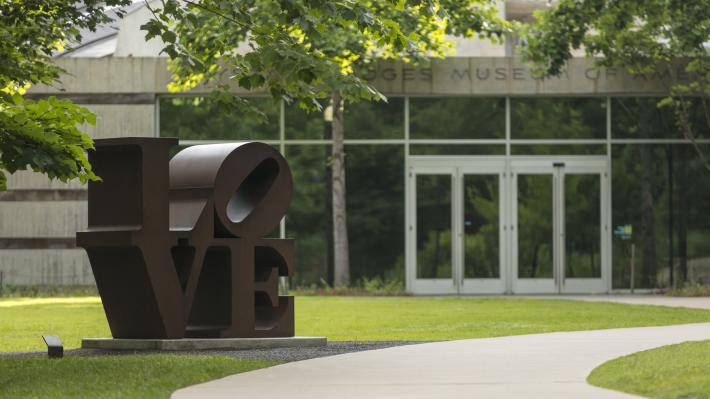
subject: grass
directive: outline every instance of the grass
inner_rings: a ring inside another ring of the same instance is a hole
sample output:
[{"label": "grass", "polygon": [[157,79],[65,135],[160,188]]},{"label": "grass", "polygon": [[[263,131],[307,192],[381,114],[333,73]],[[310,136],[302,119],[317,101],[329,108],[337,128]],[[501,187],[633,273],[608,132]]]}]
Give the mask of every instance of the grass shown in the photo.
[{"label": "grass", "polygon": [[588,382],[593,385],[652,398],[665,399],[672,399],[690,398],[697,399],[710,398],[710,341],[699,341],[668,346],[637,353],[616,359],[603,364],[594,370],[588,378]]},{"label": "grass", "polygon": [[41,338],[42,335],[58,335],[67,349],[80,347],[81,337],[109,337],[110,333],[99,297],[79,297],[77,298],[20,298],[0,299],[0,352],[17,351],[30,351],[47,350]]},{"label": "grass", "polygon": [[[501,336],[548,332],[646,326],[655,326],[710,321],[710,311],[705,310],[576,301],[502,298],[375,297],[322,297],[302,296],[296,298],[296,335],[325,335],[332,341],[375,340],[444,340]],[[18,298],[0,299],[0,351],[37,351],[46,350],[40,336],[47,334],[59,335],[67,348],[78,348],[82,337],[108,337],[110,333],[99,299],[95,297],[75,298]]]},{"label": "grass", "polygon": [[[559,300],[545,300],[510,298],[362,297],[329,297],[299,296],[296,300],[296,335],[325,335],[331,340],[442,340],[499,336],[546,332],[661,325],[710,321],[710,311],[705,310]],[[87,357],[69,356],[63,359],[48,359],[44,356],[22,357],[0,357],[0,397],[99,397],[104,398],[120,397],[163,398],[178,388],[236,373],[273,365],[269,362],[239,360],[221,356],[147,355],[141,356],[118,356]],[[44,351],[41,334],[60,335],[67,349],[79,347],[81,337],[106,337],[111,335],[98,297],[57,298],[0,298],[0,351]]]},{"label": "grass", "polygon": [[674,308],[654,306],[636,306],[610,303],[574,301],[502,298],[420,297],[296,297],[296,326],[298,335],[325,335],[331,340],[446,340],[503,336],[560,331],[569,331],[629,327],[666,325],[710,321],[710,310]]},{"label": "grass", "polygon": [[270,366],[275,363],[265,361],[239,360],[224,356],[146,355],[127,355],[125,356],[79,357],[66,357],[62,359],[48,359],[44,357],[0,358],[0,398],[167,398],[176,389],[238,373]]}]

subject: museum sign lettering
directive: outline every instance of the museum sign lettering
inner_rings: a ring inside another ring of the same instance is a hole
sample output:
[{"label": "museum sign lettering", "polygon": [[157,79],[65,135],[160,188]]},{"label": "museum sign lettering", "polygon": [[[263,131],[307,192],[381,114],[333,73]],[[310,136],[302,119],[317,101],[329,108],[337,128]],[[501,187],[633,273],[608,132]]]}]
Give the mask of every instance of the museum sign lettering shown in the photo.
[{"label": "museum sign lettering", "polygon": [[[392,84],[402,83],[405,89],[424,90],[428,86],[435,92],[444,93],[460,84],[470,84],[474,91],[477,87],[490,89],[494,92],[499,91],[503,94],[515,94],[515,87],[526,88],[525,82],[536,82],[543,84],[548,82],[581,81],[591,84],[587,86],[583,84],[565,88],[571,95],[576,90],[582,93],[590,89],[594,92],[601,90],[596,85],[603,82],[609,84],[606,90],[617,92],[627,90],[638,91],[645,88],[655,91],[667,88],[667,84],[673,81],[689,81],[692,77],[686,72],[683,64],[661,67],[655,72],[632,74],[621,68],[609,67],[594,67],[590,60],[573,60],[558,76],[544,77],[533,69],[511,59],[484,59],[480,62],[463,59],[434,61],[426,67],[419,67],[389,63],[383,64],[365,76],[367,80],[383,86],[384,91],[398,91]],[[500,86],[500,83],[509,83],[513,86]]]}]

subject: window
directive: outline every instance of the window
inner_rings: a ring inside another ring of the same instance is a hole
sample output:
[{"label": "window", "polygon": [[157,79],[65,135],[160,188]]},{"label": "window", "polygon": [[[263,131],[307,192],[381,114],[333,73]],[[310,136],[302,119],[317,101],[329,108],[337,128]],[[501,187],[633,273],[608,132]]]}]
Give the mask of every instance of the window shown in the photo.
[{"label": "window", "polygon": [[266,120],[260,120],[257,116],[240,112],[234,109],[229,109],[208,98],[198,97],[164,97],[160,100],[160,137],[176,137],[182,140],[275,140],[279,138],[279,122],[280,104],[266,98],[250,98],[249,101],[266,115]]},{"label": "window", "polygon": [[451,98],[410,98],[410,139],[505,139],[505,98],[497,98],[449,97]]},{"label": "window", "polygon": [[511,98],[511,135],[513,139],[606,139],[606,98],[543,98],[537,97],[535,98]]}]

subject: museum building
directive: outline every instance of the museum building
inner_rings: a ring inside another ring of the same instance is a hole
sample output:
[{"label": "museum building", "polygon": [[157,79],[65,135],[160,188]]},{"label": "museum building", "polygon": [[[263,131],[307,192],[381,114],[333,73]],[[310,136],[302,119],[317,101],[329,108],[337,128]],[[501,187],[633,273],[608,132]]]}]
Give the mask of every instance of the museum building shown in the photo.
[{"label": "museum building", "polygon": [[[698,101],[691,113],[695,136],[684,135],[676,126],[672,111],[656,104],[668,92],[670,81],[688,79],[678,67],[651,74],[633,75],[619,68],[595,68],[591,59],[573,58],[559,77],[541,79],[514,54],[513,46],[476,40],[457,40],[457,55],[416,67],[381,61],[368,79],[387,96],[388,102],[362,102],[345,106],[347,205],[352,279],[400,279],[410,293],[421,294],[514,294],[595,293],[662,288],[674,281],[710,282],[710,270],[710,131],[706,108]],[[81,103],[97,114],[97,126],[85,128],[95,138],[131,136],[179,137],[181,146],[257,139],[277,147],[291,164],[296,191],[290,211],[274,235],[296,239],[294,285],[320,284],[328,280],[331,242],[329,175],[330,132],[323,114],[306,112],[255,93],[242,92],[269,117],[265,123],[246,115],[223,112],[207,98],[204,88],[177,95],[166,90],[170,76],[158,40],[144,42],[139,27],[149,17],[146,9],[137,3],[125,18],[86,37],[83,45],[57,57],[57,63],[68,71],[61,88],[34,86],[28,96],[60,95]],[[86,188],[77,183],[51,182],[41,175],[24,172],[9,176],[9,192],[0,193],[0,280],[3,284],[82,285],[94,282],[84,250],[75,246],[75,231],[87,228]],[[525,19],[541,1],[506,1],[500,11],[509,18]]]}]

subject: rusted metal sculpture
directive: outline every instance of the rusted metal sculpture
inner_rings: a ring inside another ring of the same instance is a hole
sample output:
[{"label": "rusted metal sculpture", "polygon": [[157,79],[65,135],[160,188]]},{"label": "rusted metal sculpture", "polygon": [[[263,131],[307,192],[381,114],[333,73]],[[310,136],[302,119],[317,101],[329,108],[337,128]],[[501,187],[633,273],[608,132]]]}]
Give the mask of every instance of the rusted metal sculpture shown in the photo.
[{"label": "rusted metal sculpture", "polygon": [[88,183],[88,230],[77,233],[77,245],[86,248],[113,338],[254,337],[281,337],[294,335],[294,297],[278,295],[278,277],[292,275],[293,240],[263,238],[278,226],[288,207],[292,196],[292,176],[286,160],[270,145],[254,142],[192,146],[183,150],[169,160],[169,150],[179,142],[170,138],[120,138],[96,140],[96,150],[89,155],[90,162],[102,181]]}]

